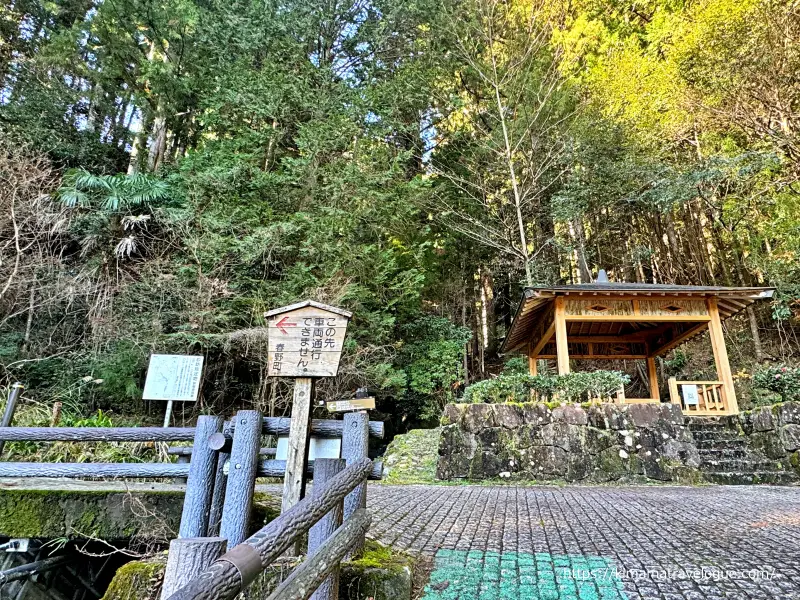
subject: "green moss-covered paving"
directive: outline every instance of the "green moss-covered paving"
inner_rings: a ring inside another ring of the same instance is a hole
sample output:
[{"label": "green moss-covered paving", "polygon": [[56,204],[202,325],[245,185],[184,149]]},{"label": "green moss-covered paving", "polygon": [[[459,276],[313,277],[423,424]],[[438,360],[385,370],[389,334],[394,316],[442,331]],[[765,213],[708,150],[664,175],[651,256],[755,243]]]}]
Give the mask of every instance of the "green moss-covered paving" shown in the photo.
[{"label": "green moss-covered paving", "polygon": [[423,600],[626,600],[621,581],[616,575],[614,564],[609,558],[580,555],[552,555],[548,553],[496,552],[440,550],[436,553],[434,567],[429,584],[425,587]]},{"label": "green moss-covered paving", "polygon": [[439,444],[441,429],[426,429],[412,430],[405,434],[396,436],[387,448],[383,461],[384,467],[384,482],[398,484],[412,484],[431,483],[436,481],[436,474]]}]

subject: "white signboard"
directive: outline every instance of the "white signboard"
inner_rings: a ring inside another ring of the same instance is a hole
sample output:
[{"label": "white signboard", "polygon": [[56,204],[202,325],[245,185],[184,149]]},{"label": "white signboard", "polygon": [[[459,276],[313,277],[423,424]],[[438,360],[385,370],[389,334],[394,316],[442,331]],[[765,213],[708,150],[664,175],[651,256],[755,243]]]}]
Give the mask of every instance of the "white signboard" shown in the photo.
[{"label": "white signboard", "polygon": [[268,312],[268,375],[290,377],[323,377],[336,376],[350,313],[331,307],[324,308],[316,303],[305,302],[295,306]]},{"label": "white signboard", "polygon": [[166,355],[152,354],[150,360],[142,399],[149,400],[156,400],[193,402],[197,400],[202,373],[204,356],[180,355]]},{"label": "white signboard", "polygon": [[[324,438],[310,437],[308,460],[313,460],[316,458],[340,458],[341,446],[341,439],[337,438]],[[276,460],[287,460],[288,446],[288,436],[279,436],[276,452]]]},{"label": "white signboard", "polygon": [[698,388],[696,384],[682,384],[682,392],[683,400],[684,404],[688,406],[690,405],[695,406],[699,405],[699,401]]}]

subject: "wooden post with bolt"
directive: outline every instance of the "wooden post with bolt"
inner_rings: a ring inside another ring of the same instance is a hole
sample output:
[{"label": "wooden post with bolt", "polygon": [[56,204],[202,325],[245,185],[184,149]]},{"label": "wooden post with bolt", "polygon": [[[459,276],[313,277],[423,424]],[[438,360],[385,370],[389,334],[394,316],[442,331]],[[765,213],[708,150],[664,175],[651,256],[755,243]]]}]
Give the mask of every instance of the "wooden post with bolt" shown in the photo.
[{"label": "wooden post with bolt", "polygon": [[247,538],[248,529],[258,465],[258,459],[261,440],[262,416],[258,410],[242,410],[237,413],[223,509],[220,531],[220,536],[226,539],[228,549],[237,545]]}]

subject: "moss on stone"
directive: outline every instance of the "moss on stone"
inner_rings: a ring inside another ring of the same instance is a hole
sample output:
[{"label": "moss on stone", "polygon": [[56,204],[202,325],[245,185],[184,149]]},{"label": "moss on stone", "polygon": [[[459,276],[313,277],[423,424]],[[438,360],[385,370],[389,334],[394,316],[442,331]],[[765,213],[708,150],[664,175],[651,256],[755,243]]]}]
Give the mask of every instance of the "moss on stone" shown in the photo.
[{"label": "moss on stone", "polygon": [[104,595],[102,600],[156,600],[159,596],[166,564],[165,555],[163,554],[155,558],[139,561],[132,561],[122,566],[115,574]]},{"label": "moss on stone", "polygon": [[438,461],[438,452],[441,435],[441,428],[412,430],[405,434],[396,436],[387,448],[383,459],[384,469],[384,481],[393,484],[415,484],[432,483],[436,481],[436,472]]},{"label": "moss on stone", "polygon": [[137,536],[162,541],[169,539],[178,528],[182,507],[182,492],[159,492],[131,493],[100,491],[2,489],[0,493],[0,536],[26,538],[34,537],[47,538],[68,537],[85,538],[91,537],[109,540],[125,539]]},{"label": "moss on stone", "polygon": [[413,567],[415,561],[413,557],[405,553],[382,544],[374,540],[367,539],[363,550],[360,556],[355,559],[344,564],[357,568],[381,568],[389,570],[396,570]]},{"label": "moss on stone", "polygon": [[410,600],[412,591],[412,580],[415,560],[409,555],[381,544],[373,540],[367,540],[364,551],[359,559],[342,563],[340,579],[340,599],[345,600],[365,600],[369,598],[376,600]]},{"label": "moss on stone", "polygon": [[789,460],[790,464],[795,471],[800,475],[800,450],[799,450],[789,455]]}]

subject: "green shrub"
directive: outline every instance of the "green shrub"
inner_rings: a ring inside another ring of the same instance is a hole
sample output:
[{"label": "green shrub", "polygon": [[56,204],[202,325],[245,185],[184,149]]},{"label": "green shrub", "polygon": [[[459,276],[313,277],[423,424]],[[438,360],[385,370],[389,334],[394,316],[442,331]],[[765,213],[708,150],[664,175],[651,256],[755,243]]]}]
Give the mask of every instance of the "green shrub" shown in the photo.
[{"label": "green shrub", "polygon": [[783,365],[765,367],[753,374],[753,388],[765,390],[778,394],[781,397],[779,401],[800,400],[800,368]]},{"label": "green shrub", "polygon": [[551,375],[547,374],[534,376],[516,373],[503,373],[494,378],[478,382],[466,388],[462,401],[466,403],[488,403],[525,402],[534,399],[541,401],[560,400],[570,402],[579,402],[612,397],[618,389],[630,381],[629,376],[619,371],[598,370],[593,372],[578,372],[565,375]]}]

